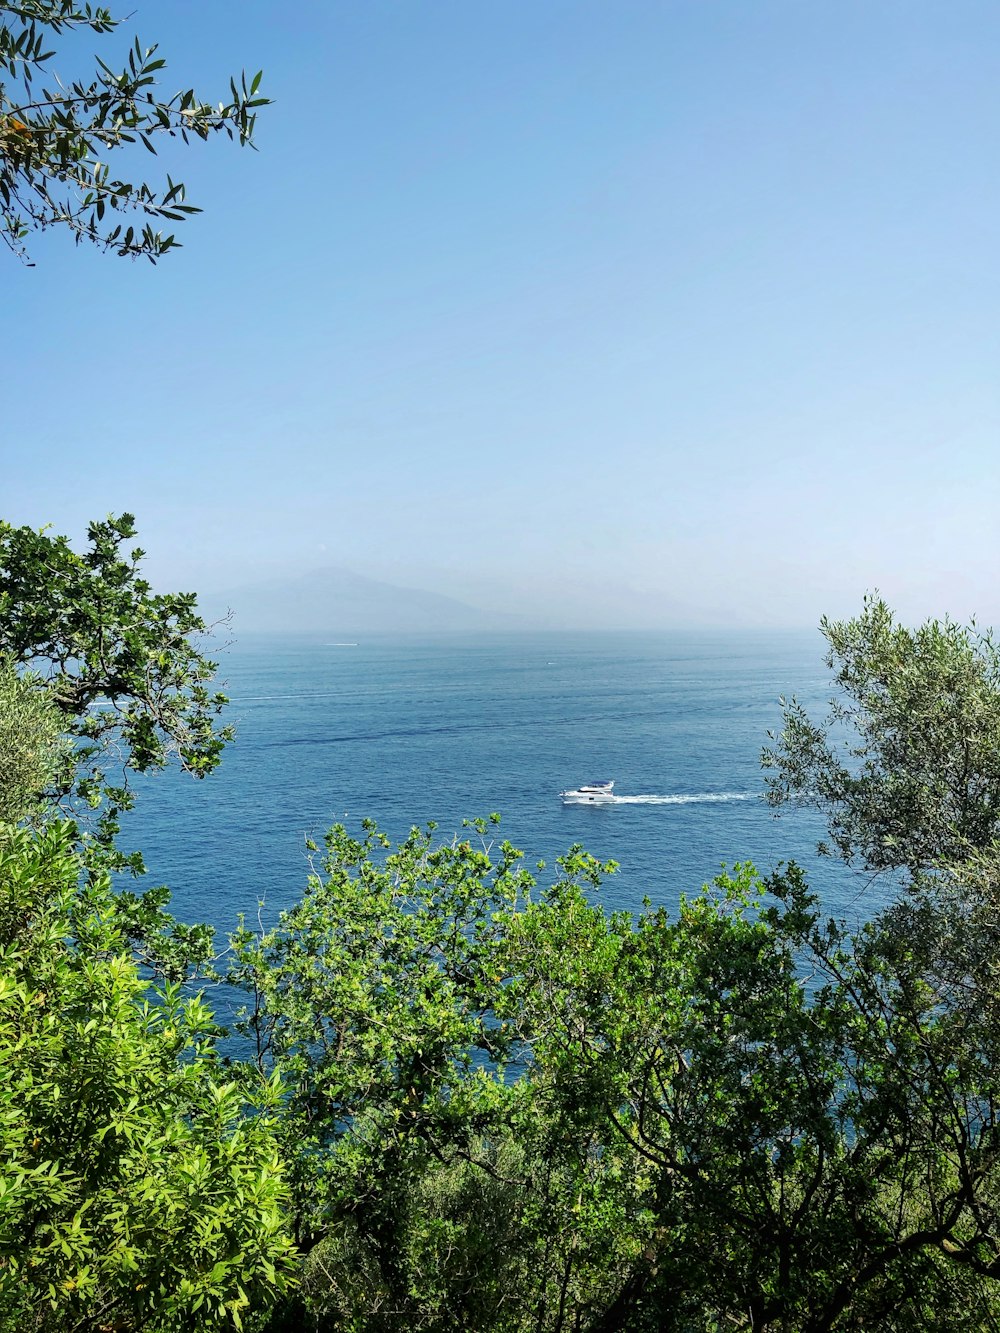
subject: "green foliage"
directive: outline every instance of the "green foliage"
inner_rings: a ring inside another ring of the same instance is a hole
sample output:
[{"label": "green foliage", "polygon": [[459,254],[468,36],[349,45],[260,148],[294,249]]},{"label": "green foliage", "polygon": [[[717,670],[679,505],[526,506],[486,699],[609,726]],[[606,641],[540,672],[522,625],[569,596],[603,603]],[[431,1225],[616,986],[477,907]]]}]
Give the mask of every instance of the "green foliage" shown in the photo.
[{"label": "green foliage", "polygon": [[1000,939],[986,939],[966,895],[954,921],[915,899],[853,936],[821,920],[797,869],[761,884],[749,866],[681,905],[680,912],[608,913],[588,899],[604,868],[575,849],[563,862],[560,881],[539,894],[509,845],[456,839],[438,848],[416,831],[394,852],[371,828],[360,843],[336,828],[304,901],[261,937],[237,935],[234,978],[253,993],[245,1020],[262,1071],[280,1070],[290,1090],[280,1133],[292,1176],[296,1231],[307,1251],[296,1327],[320,1330],[445,1329],[709,1332],[723,1327],[803,1332],[991,1326],[1000,1295],[1000,1012],[983,1000]]},{"label": "green foliage", "polygon": [[[368,1333],[390,1333],[399,1327],[401,1314],[419,1327],[515,1330],[523,1307],[522,1295],[530,1281],[518,1179],[523,1154],[508,1140],[501,1152],[492,1154],[493,1173],[457,1158],[446,1163],[429,1160],[408,1191],[399,1195],[396,1231],[401,1249],[396,1261],[408,1279],[408,1290],[402,1302],[396,1301],[379,1256],[378,1244],[364,1235],[364,1224],[346,1214],[306,1257],[301,1276],[300,1325],[364,1330]],[[474,1153],[483,1154],[487,1146],[476,1143]]]},{"label": "green foliage", "polygon": [[258,936],[244,928],[232,938],[235,960],[229,979],[250,992],[254,1001],[241,1018],[240,1029],[254,1041],[260,1071],[278,1067],[290,1091],[282,1122],[291,1157],[300,1237],[308,1243],[322,1232],[324,1214],[332,1207],[372,1210],[391,1229],[396,1202],[389,1194],[397,1177],[405,1184],[412,1160],[424,1161],[429,1143],[465,1145],[473,1126],[510,1095],[502,1076],[509,1056],[506,1036],[488,1017],[500,983],[495,954],[499,915],[515,906],[533,882],[517,865],[518,853],[505,842],[495,866],[485,848],[463,839],[435,847],[429,835],[414,830],[404,844],[386,856],[388,841],[369,824],[363,840],[353,840],[339,825],[328,834],[323,873],[312,876],[301,904],[281,916],[276,928]]},{"label": "green foliage", "polygon": [[39,816],[44,810],[46,792],[51,789],[68,756],[68,742],[62,734],[62,716],[48,688],[31,674],[19,674],[10,659],[0,655],[0,824],[13,824]]},{"label": "green foliage", "polygon": [[[261,75],[230,81],[230,101],[211,105],[188,89],[164,98],[155,91],[165,65],[155,46],[144,48],[136,38],[123,68],[115,71],[98,56],[94,75],[75,80],[53,74],[43,87],[35,79],[46,72],[55,53],[50,44],[81,29],[103,37],[114,32],[120,21],[106,8],[80,4],[75,0],[18,0],[14,3],[0,2],[0,234],[15,253],[24,254],[24,239],[30,232],[58,225],[68,227],[78,243],[84,239],[121,256],[144,256],[153,261],[178,245],[173,235],[153,230],[153,221],[180,222],[199,210],[186,202],[184,185],[169,178],[160,188],[111,173],[109,155],[128,157],[137,144],[154,156],[163,137],[204,140],[220,132],[244,145],[252,143],[256,110],[269,100],[258,95]],[[120,215],[131,213],[150,220],[127,226]]]},{"label": "green foliage", "polygon": [[[249,1115],[244,1093],[223,1077],[214,1053],[214,1022],[204,1002],[170,987],[151,997],[128,956],[106,885],[101,898],[92,882],[87,915],[75,911],[80,865],[68,827],[52,823],[42,834],[14,833],[0,848],[0,1328],[13,1332],[83,1329],[149,1330],[238,1329],[249,1306],[266,1307],[288,1284],[290,1245],[282,1223],[285,1191],[269,1112]],[[279,1089],[261,1082],[253,1089],[258,1108],[273,1105]]]},{"label": "green foliage", "polygon": [[[361,841],[337,827],[328,835],[322,873],[311,878],[304,900],[261,937],[243,929],[232,940],[236,960],[229,978],[253,997],[241,1021],[264,1074],[276,1068],[289,1091],[279,1131],[289,1164],[297,1239],[310,1251],[303,1274],[307,1326],[372,1330],[407,1323],[418,1328],[518,1329],[537,1298],[536,1265],[543,1266],[545,1284],[561,1281],[564,1244],[550,1245],[550,1204],[570,1197],[561,1173],[531,1155],[539,1110],[526,1072],[527,1035],[502,1015],[504,990],[509,986],[505,942],[513,920],[530,903],[534,880],[520,865],[520,853],[504,841],[492,852],[486,821],[476,821],[465,836],[440,845],[416,829],[395,851],[370,823]],[[607,868],[576,850],[564,862],[564,889],[581,880],[594,886]]]},{"label": "green foliage", "polygon": [[[89,525],[87,551],[78,555],[63,537],[0,523],[0,655],[42,674],[64,718],[64,730],[77,742],[62,775],[61,792],[96,808],[106,796],[102,842],[110,848],[120,812],[133,804],[128,775],[164,767],[172,755],[194,776],[203,777],[217,765],[231,730],[218,722],[227,698],[209,690],[215,667],[197,648],[197,636],[206,631],[193,594],[157,595],[139,574],[142,549],[122,550],[135,535],[134,518],[126,514]],[[112,784],[105,773],[112,762],[121,774]]]},{"label": "green foliage", "polygon": [[947,621],[929,621],[914,632],[898,625],[884,601],[869,597],[859,618],[842,622],[821,621],[829,647],[826,663],[834,672],[838,691],[823,722],[814,722],[794,699],[785,706],[783,730],[763,753],[769,801],[776,807],[791,802],[816,807],[826,815],[832,844],[843,859],[875,871],[904,867],[914,871],[961,861],[973,851],[990,847],[1000,832],[1000,651],[989,634]]},{"label": "green foliage", "polygon": [[611,926],[597,909],[576,907],[593,943],[576,930],[576,957],[605,960],[585,969],[573,994],[565,992],[565,925],[528,912],[517,925],[536,939],[554,934],[555,949],[533,947],[542,968],[524,977],[524,1004],[542,1004],[535,1049],[554,1132],[550,1149],[575,1171],[582,1200],[594,1192],[608,1207],[607,1157],[615,1159],[612,1236],[634,1235],[643,1251],[594,1328],[712,1329],[724,1326],[797,1330],[949,1327],[960,1316],[988,1321],[997,1298],[998,1146],[994,1128],[1000,1104],[996,1017],[984,1013],[975,988],[940,985],[939,962],[948,937],[939,930],[937,951],[898,921],[872,923],[854,939],[832,924],[820,925],[800,874],[792,869],[767,885],[775,901],[759,903],[751,874],[720,880],[715,893],[684,903],[676,922],[647,911],[632,929],[623,917]]}]

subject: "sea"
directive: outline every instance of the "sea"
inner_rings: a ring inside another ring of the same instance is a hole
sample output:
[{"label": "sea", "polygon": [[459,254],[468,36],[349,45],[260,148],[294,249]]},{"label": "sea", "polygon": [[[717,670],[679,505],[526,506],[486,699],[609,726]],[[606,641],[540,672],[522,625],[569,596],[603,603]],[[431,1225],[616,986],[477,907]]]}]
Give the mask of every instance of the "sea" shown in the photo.
[{"label": "sea", "polygon": [[[750,860],[764,874],[793,859],[804,867],[825,911],[854,925],[879,907],[886,888],[815,852],[824,826],[815,812],[790,808],[778,816],[764,803],[760,750],[781,723],[780,696],[795,697],[820,716],[831,691],[818,632],[719,630],[652,633],[532,633],[400,639],[322,635],[244,636],[219,653],[218,683],[231,698],[226,717],[237,729],[218,769],[203,781],[169,769],[139,782],[137,806],[124,820],[122,844],[142,849],[149,872],[137,887],[170,886],[173,912],[183,920],[211,922],[224,937],[241,915],[270,924],[301,895],[309,872],[308,839],[319,840],[333,822],[360,835],[362,819],[371,818],[395,840],[433,820],[441,840],[461,832],[464,819],[500,813],[499,835],[516,844],[541,883],[558,874],[554,859],[576,844],[620,867],[596,893],[608,908],[641,911],[644,899],[672,910],[725,867]],[[614,780],[614,803],[564,805],[559,792],[593,780]]]}]

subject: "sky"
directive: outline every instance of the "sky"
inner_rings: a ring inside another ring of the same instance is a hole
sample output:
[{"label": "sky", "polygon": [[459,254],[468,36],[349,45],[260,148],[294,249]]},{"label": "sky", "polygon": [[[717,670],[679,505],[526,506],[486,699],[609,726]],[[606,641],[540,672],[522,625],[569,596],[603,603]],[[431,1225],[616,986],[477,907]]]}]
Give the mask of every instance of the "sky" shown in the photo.
[{"label": "sky", "polygon": [[203,214],[179,229],[183,247],[154,266],[107,257],[53,231],[30,241],[32,268],[0,250],[6,347],[0,442],[0,517],[82,538],[88,520],[124,510],[136,514],[149,577],[160,590],[220,590],[331,565],[565,628],[665,627],[688,624],[804,626],[859,610],[864,592],[878,588],[906,620],[944,614],[1000,624],[1000,6],[971,0],[361,0],[137,0],[122,31],[82,44],[111,63],[136,36],[168,59],[164,83],[222,99],[232,72],[264,70],[256,153],[220,142],[138,159],[134,170],[180,177]]}]

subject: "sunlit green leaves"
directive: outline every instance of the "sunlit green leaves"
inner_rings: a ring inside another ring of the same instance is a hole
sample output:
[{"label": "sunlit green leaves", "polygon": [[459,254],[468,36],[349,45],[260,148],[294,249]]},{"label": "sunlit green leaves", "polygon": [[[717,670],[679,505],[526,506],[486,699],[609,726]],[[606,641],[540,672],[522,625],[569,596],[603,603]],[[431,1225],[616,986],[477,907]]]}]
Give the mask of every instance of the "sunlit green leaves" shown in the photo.
[{"label": "sunlit green leaves", "polygon": [[[72,753],[67,752],[56,788],[95,808],[105,799],[104,845],[110,850],[118,813],[132,805],[128,774],[161,768],[173,757],[192,775],[202,778],[216,766],[231,731],[219,721],[226,698],[210,688],[216,666],[199,652],[199,638],[206,630],[192,594],[156,595],[138,570],[144,552],[125,547],[136,536],[133,517],[125,514],[90,525],[85,553],[74,552],[66,538],[0,522],[0,656],[43,677],[44,697],[53,699],[61,712],[65,732],[77,742]],[[119,775],[112,783],[105,771],[113,761]]]},{"label": "sunlit green leaves", "polygon": [[[203,1001],[171,985],[152,997],[127,954],[119,918],[105,884],[102,899],[93,884],[85,921],[77,910],[78,863],[69,828],[52,824],[42,835],[15,833],[0,850],[0,1328],[59,1333],[68,1328],[99,1327],[111,1310],[117,1328],[164,1330],[240,1327],[241,1311],[268,1306],[288,1284],[291,1254],[282,1211],[286,1192],[269,1110],[248,1116],[250,1083],[224,1078],[214,1055],[212,1015]],[[273,1107],[279,1090],[261,1083],[253,1100],[259,1108]]]}]

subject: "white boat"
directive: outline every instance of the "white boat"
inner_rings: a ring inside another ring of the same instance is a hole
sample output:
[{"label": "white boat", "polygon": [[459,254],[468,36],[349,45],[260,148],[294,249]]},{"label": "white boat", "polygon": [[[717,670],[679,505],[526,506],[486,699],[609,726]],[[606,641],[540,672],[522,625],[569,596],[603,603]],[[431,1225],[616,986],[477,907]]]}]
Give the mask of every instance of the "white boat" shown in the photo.
[{"label": "white boat", "polygon": [[582,784],[577,788],[564,791],[560,793],[564,804],[582,804],[607,803],[616,800],[612,792],[614,781],[596,781],[590,783]]}]

